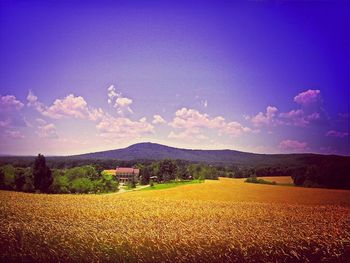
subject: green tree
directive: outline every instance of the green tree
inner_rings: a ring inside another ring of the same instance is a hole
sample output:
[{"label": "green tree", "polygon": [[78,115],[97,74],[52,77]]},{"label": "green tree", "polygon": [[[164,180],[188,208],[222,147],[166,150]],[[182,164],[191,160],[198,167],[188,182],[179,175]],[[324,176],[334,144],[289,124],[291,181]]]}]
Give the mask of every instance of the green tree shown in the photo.
[{"label": "green tree", "polygon": [[22,187],[22,191],[29,192],[34,192],[35,188],[34,190],[33,177],[33,175],[32,168],[28,167],[29,168],[25,168],[24,171],[25,182],[23,186]]},{"label": "green tree", "polygon": [[168,181],[173,180],[175,179],[178,167],[177,166],[174,161],[173,161],[169,159],[165,159],[159,163],[159,175],[164,181]]},{"label": "green tree", "polygon": [[132,180],[128,182],[127,183],[126,185],[127,189],[136,188],[136,184],[134,180]]},{"label": "green tree", "polygon": [[152,175],[152,168],[149,166],[143,166],[140,171],[140,183],[141,185],[145,185],[149,184],[150,178]]},{"label": "green tree", "polygon": [[191,164],[188,169],[189,169],[189,173],[192,178],[195,179],[200,179],[201,175],[201,173],[202,169],[200,164]]},{"label": "green tree", "polygon": [[40,154],[39,153],[37,157],[35,160],[33,170],[34,185],[35,189],[45,193],[49,192],[50,185],[51,185],[53,181],[52,174],[50,168],[46,165],[46,161],[44,156]]},{"label": "green tree", "polygon": [[201,179],[218,179],[218,174],[219,174],[218,170],[214,167],[210,165],[208,166],[209,165],[204,165],[202,166]]},{"label": "green tree", "polygon": [[13,166],[11,165],[6,165],[2,167],[3,177],[3,189],[12,190],[15,188],[15,170]]},{"label": "green tree", "polygon": [[101,175],[104,170],[104,169],[101,165],[97,164],[94,164],[93,167],[95,170],[97,174],[97,175]]},{"label": "green tree", "polygon": [[53,182],[51,186],[50,187],[50,191],[54,193],[69,193],[70,188],[69,181],[68,177],[64,175],[57,175],[59,176],[54,176]]},{"label": "green tree", "polygon": [[92,191],[94,187],[93,182],[88,178],[77,178],[72,181],[71,186],[72,192],[77,193],[88,193]]},{"label": "green tree", "polygon": [[66,170],[66,171],[65,175],[70,179],[68,180],[73,180],[77,178],[82,178],[97,179],[99,178],[99,174],[98,173],[93,166],[89,165],[85,165],[85,166],[76,167]]},{"label": "green tree", "polygon": [[116,191],[118,188],[118,183],[113,175],[104,171],[100,174],[102,175],[102,180],[99,180],[102,186],[102,187],[101,191],[105,192]]},{"label": "green tree", "polygon": [[189,178],[190,174],[189,175],[188,167],[184,165],[181,166],[180,165],[177,171],[177,178],[180,179],[184,180]]},{"label": "green tree", "polygon": [[4,179],[4,172],[2,168],[0,168],[0,189],[4,189],[5,188]]},{"label": "green tree", "polygon": [[150,164],[151,170],[151,176],[157,176],[159,182],[161,179],[161,175],[159,173],[159,162],[152,162],[151,166]]},{"label": "green tree", "polygon": [[26,183],[25,171],[26,170],[22,168],[18,168],[16,169],[15,170],[15,190],[20,191],[24,190],[23,189],[24,184]]}]

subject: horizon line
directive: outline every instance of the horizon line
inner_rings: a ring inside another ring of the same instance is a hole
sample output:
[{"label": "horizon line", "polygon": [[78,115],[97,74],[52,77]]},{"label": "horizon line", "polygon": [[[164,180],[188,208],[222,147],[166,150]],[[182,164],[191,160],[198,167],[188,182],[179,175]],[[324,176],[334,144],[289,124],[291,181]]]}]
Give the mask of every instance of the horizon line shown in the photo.
[{"label": "horizon line", "polygon": [[[262,155],[296,155],[309,154],[318,155],[333,156],[337,156],[350,157],[350,155],[341,154],[329,153],[304,152],[299,152],[277,153],[262,153],[243,151],[232,149],[209,149],[187,148],[181,148],[167,145],[148,141],[146,142],[142,142],[131,144],[128,146],[122,148],[118,148],[98,151],[68,155],[60,154],[62,155],[44,155],[47,157],[73,157],[83,155],[98,153],[112,151],[117,150],[121,150],[126,149],[132,146],[140,144],[154,144],[172,148],[184,150],[190,150],[211,151],[234,151],[244,153]],[[0,158],[3,157],[33,157],[37,156],[37,154],[31,155],[16,155],[12,154],[0,153]],[[42,153],[37,153],[40,154]]]}]

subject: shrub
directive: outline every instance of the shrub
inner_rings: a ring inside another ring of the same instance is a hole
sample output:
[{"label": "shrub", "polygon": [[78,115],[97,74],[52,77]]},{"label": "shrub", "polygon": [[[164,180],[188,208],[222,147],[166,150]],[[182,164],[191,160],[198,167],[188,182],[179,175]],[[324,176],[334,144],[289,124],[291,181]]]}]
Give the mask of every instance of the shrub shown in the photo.
[{"label": "shrub", "polygon": [[71,183],[71,189],[73,193],[88,193],[92,191],[94,187],[94,185],[92,181],[88,178],[76,178],[78,179],[74,179]]},{"label": "shrub", "polygon": [[106,181],[109,181],[113,179],[114,178],[113,175],[107,172],[104,171],[102,172],[101,173],[102,178]]},{"label": "shrub", "polygon": [[102,172],[101,175],[101,179],[97,180],[94,182],[95,186],[95,190],[96,192],[98,191],[105,192],[116,191],[118,188],[118,183],[115,179],[113,175],[106,172]]},{"label": "shrub", "polygon": [[56,193],[69,193],[70,188],[69,184],[69,180],[67,176],[63,175],[59,175],[59,176],[54,177],[54,179],[50,189],[51,192]]},{"label": "shrub", "polygon": [[13,190],[15,187],[15,170],[13,166],[11,165],[6,165],[2,167],[2,180],[1,185],[2,189],[11,190]]},{"label": "shrub", "polygon": [[145,185],[149,184],[150,178],[152,175],[152,168],[149,166],[145,166],[141,168],[140,173],[140,183],[141,185]]},{"label": "shrub", "polygon": [[258,179],[257,177],[253,176],[254,177],[250,177],[245,180],[245,182],[250,183],[264,184],[275,185],[276,185],[276,182],[272,181],[274,182],[267,181],[263,179]]},{"label": "shrub", "polygon": [[22,191],[27,192],[34,192],[35,190],[32,180],[28,180],[27,176],[26,178],[26,181],[22,188]]},{"label": "shrub", "polygon": [[72,181],[77,178],[85,178],[94,179],[98,179],[98,174],[94,167],[90,165],[86,165],[86,166],[75,167],[70,169],[67,169],[65,173],[65,175],[70,179],[68,180]]},{"label": "shrub", "polygon": [[178,167],[174,161],[169,159],[163,159],[159,164],[159,170],[160,180],[168,181],[173,180],[175,179]]},{"label": "shrub", "polygon": [[129,189],[136,188],[136,185],[134,181],[129,181],[128,183],[127,181],[126,188]]},{"label": "shrub", "polygon": [[20,191],[21,191],[25,183],[26,179],[24,174],[22,170],[20,173],[16,173],[15,178],[15,190]]}]

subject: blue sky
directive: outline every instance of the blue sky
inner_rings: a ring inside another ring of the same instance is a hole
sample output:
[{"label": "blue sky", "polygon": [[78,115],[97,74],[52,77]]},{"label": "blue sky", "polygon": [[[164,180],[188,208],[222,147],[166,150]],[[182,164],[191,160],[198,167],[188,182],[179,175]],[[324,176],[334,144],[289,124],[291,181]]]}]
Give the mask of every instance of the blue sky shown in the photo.
[{"label": "blue sky", "polygon": [[349,131],[349,77],[350,37],[349,4],[342,1],[322,2],[308,1],[268,3],[264,2],[239,2],[233,3],[214,1],[202,2],[181,1],[176,3],[115,1],[1,1],[0,6],[0,153],[21,154],[71,154],[119,148],[138,142],[149,141],[185,148],[220,149],[225,148],[264,153],[303,152],[350,154]]}]

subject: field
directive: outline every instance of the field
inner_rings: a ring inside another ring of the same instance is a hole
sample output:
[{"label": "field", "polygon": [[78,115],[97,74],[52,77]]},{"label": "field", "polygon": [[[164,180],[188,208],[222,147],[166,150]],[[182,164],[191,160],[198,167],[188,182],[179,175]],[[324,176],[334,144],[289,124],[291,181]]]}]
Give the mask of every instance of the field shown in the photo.
[{"label": "field", "polygon": [[277,177],[276,176],[272,177],[260,177],[258,178],[263,179],[270,182],[276,182],[278,184],[288,184],[293,185],[293,179],[291,177],[287,176],[281,176]]},{"label": "field", "polygon": [[203,180],[189,180],[187,181],[173,181],[166,183],[156,183],[151,187],[146,187],[142,189],[142,191],[146,191],[161,190],[170,188],[177,187],[185,185],[192,184],[202,183],[205,181]]},{"label": "field", "polygon": [[153,191],[138,191],[121,194],[91,195],[56,195],[34,194],[0,191],[1,206],[0,211],[0,261],[25,261],[50,262],[55,261],[82,262],[207,262],[346,262],[350,257],[350,191],[342,190],[316,189],[244,183],[244,179],[221,179],[217,181],[206,181],[200,184],[190,184],[168,189]]}]

